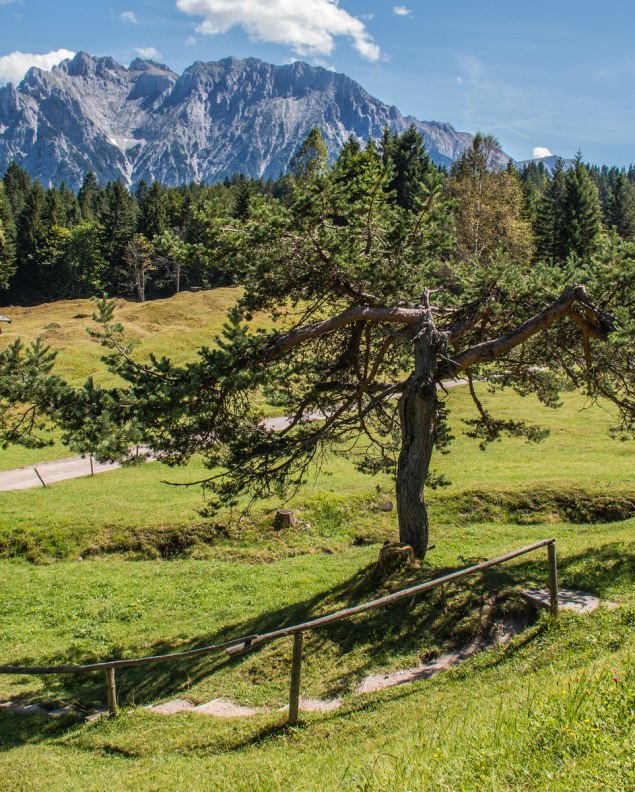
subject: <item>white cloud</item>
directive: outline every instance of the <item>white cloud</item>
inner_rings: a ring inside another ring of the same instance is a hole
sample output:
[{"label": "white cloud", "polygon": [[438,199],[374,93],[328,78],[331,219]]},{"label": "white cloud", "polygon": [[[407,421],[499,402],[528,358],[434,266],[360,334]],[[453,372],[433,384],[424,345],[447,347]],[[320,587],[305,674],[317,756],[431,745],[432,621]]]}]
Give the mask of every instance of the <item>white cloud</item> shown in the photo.
[{"label": "white cloud", "polygon": [[413,15],[413,10],[405,6],[401,5],[402,6],[397,6],[393,7],[393,13],[398,16],[402,16],[404,17]]},{"label": "white cloud", "polygon": [[532,155],[533,159],[538,159],[546,157],[552,156],[552,152],[548,148],[544,147],[534,147]]},{"label": "white cloud", "polygon": [[335,48],[335,37],[346,37],[352,40],[354,48],[367,60],[378,61],[382,53],[367,30],[362,20],[353,16],[338,6],[338,0],[243,0],[177,0],[177,7],[187,14],[204,18],[196,30],[203,35],[215,35],[224,33],[236,26],[242,27],[252,40],[267,42],[289,46],[299,55],[315,57],[330,56]]},{"label": "white cloud", "polygon": [[125,23],[136,25],[138,22],[136,15],[133,11],[125,11],[120,14],[120,19]]},{"label": "white cloud", "polygon": [[6,55],[0,56],[0,83],[4,83],[11,82],[15,84],[19,83],[23,78],[30,67],[34,66],[44,70],[50,70],[53,66],[58,64],[65,59],[74,57],[75,53],[65,49],[60,49],[48,53],[38,54],[15,51]]},{"label": "white cloud", "polygon": [[13,2],[18,2],[16,3],[21,4],[21,0],[0,0],[0,5],[7,5]]},{"label": "white cloud", "polygon": [[187,37],[185,41],[185,45],[189,47],[193,47],[196,46],[197,42],[197,38],[195,36],[191,35]]},{"label": "white cloud", "polygon": [[134,49],[136,54],[140,57],[144,59],[159,60],[162,56],[160,52],[156,48],[152,47],[138,47]]}]

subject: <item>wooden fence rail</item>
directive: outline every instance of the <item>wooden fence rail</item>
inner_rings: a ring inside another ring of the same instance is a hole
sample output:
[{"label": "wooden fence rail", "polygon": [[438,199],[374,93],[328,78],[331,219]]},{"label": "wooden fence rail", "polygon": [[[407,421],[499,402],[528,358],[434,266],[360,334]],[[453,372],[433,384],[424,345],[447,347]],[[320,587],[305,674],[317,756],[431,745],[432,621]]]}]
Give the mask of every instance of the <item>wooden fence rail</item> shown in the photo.
[{"label": "wooden fence rail", "polygon": [[555,538],[540,541],[498,557],[427,582],[404,589],[374,600],[302,623],[262,634],[256,634],[196,649],[162,655],[137,658],[113,660],[83,665],[33,666],[0,665],[0,674],[22,675],[77,674],[104,671],[106,680],[108,708],[111,716],[117,713],[115,669],[204,655],[223,650],[232,656],[249,651],[277,639],[290,636],[294,637],[290,686],[288,722],[292,724],[298,722],[303,638],[303,632],[319,629],[339,621],[379,607],[385,606],[475,574],[547,546],[549,573],[550,610],[553,615],[558,614],[558,583]]}]

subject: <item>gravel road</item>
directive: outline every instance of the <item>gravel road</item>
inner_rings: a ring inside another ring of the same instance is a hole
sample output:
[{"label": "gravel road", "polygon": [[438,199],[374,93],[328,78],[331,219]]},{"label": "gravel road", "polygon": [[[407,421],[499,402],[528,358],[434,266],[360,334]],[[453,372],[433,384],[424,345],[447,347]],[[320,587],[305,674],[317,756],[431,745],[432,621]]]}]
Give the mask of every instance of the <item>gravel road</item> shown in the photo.
[{"label": "gravel road", "polygon": [[[108,472],[122,467],[119,463],[99,463],[93,460],[91,469],[91,457],[76,456],[26,467],[0,472],[0,491],[16,490],[47,486],[56,482]],[[289,425],[291,418],[287,416],[280,416],[264,420],[264,425],[272,431],[280,431]],[[446,389],[460,385],[466,384],[466,380],[460,379],[455,381],[443,382]],[[325,416],[322,412],[316,412],[307,415],[307,420],[319,420]]]}]

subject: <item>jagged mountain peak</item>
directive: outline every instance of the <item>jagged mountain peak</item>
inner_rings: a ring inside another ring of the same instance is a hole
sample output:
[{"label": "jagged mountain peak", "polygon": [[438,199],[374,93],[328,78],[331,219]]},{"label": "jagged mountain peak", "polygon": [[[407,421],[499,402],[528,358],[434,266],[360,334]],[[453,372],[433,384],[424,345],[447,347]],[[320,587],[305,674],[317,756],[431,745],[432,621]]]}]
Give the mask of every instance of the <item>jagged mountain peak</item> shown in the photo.
[{"label": "jagged mountain peak", "polygon": [[165,65],[137,57],[127,68],[110,57],[95,57],[83,51],[47,72],[32,68],[19,85],[0,88],[0,171],[14,160],[45,184],[65,182],[76,189],[89,169],[102,181],[119,178],[129,185],[157,179],[169,184],[197,181],[211,182],[239,172],[252,177],[276,177],[288,167],[289,161],[312,127],[320,127],[333,157],[351,135],[363,140],[380,137],[386,126],[402,132],[412,124],[422,132],[433,160],[441,164],[451,164],[471,141],[473,136],[456,131],[449,123],[419,121],[372,97],[363,87],[345,75],[299,61],[279,66],[254,58],[227,58],[210,62],[196,61],[179,76]]},{"label": "jagged mountain peak", "polygon": [[108,72],[120,73],[127,69],[109,56],[99,57],[95,57],[83,51],[79,51],[73,58],[62,61],[58,66],[53,67],[52,73],[60,72],[64,72],[71,76],[79,77],[80,76],[86,77],[95,75],[106,76]]},{"label": "jagged mountain peak", "polygon": [[131,62],[128,68],[129,72],[156,72],[173,74],[178,77],[167,65],[150,59],[143,59],[139,57]]}]

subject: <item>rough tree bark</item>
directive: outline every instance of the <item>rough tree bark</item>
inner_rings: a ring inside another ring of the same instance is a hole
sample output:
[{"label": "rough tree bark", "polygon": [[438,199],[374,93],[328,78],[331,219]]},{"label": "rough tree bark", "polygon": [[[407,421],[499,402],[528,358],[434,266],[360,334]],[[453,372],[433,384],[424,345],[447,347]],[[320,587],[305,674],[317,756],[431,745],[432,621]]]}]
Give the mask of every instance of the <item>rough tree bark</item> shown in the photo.
[{"label": "rough tree bark", "polygon": [[414,350],[415,366],[399,402],[399,406],[402,440],[397,470],[396,493],[400,543],[411,545],[416,557],[423,558],[426,552],[428,543],[428,519],[424,495],[425,483],[434,446],[439,410],[439,403],[436,391],[437,361],[439,348],[436,332],[431,324],[426,324],[414,339]]}]

